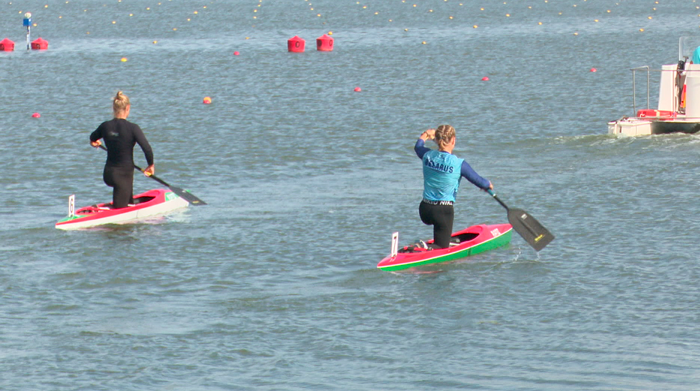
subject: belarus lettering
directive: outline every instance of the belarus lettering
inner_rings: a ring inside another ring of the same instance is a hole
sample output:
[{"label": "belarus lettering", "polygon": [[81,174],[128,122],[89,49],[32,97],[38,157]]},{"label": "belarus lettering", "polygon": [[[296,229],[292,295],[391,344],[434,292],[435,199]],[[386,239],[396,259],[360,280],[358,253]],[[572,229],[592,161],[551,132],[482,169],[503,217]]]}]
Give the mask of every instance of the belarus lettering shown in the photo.
[{"label": "belarus lettering", "polygon": [[434,162],[430,159],[426,159],[425,162],[426,166],[427,166],[432,169],[439,171],[448,173],[452,173],[454,172],[454,168],[453,166],[449,166],[441,163],[436,163]]}]

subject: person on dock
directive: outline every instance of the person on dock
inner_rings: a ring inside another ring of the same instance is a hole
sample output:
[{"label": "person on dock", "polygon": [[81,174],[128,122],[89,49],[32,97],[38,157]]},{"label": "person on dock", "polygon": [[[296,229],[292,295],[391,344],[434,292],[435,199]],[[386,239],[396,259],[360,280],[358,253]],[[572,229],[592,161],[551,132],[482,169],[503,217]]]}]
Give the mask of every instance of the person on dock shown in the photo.
[{"label": "person on dock", "polygon": [[[422,222],[427,225],[433,225],[434,241],[432,248],[448,248],[452,233],[454,217],[454,203],[462,176],[483,190],[493,189],[492,182],[478,175],[466,161],[457,157],[452,154],[456,141],[456,132],[453,126],[447,125],[441,125],[434,129],[429,129],[422,133],[415,145],[414,150],[423,163],[424,186],[423,199],[419,206],[419,212]],[[435,140],[438,146],[438,150],[433,150],[425,146],[426,140]]]},{"label": "person on dock", "polygon": [[700,64],[700,46],[697,46],[692,55],[687,62],[682,60],[679,61],[677,69],[676,88],[678,92],[678,112],[684,114],[686,107],[686,93],[687,89],[686,84],[686,68],[688,64]]},{"label": "person on dock", "polygon": [[692,56],[691,59],[691,63],[696,64],[700,64],[700,46],[698,46],[694,51]]},{"label": "person on dock", "polygon": [[100,147],[101,143],[100,139],[104,139],[107,151],[107,158],[104,169],[103,176],[104,183],[113,188],[113,198],[112,207],[116,209],[125,207],[134,203],[133,196],[133,179],[134,173],[133,150],[137,142],[144,153],[148,166],[143,172],[149,176],[155,173],[153,152],[143,132],[139,126],[126,120],[130,113],[130,99],[119,90],[113,100],[114,118],[101,124],[90,136],[90,142],[93,147]]}]

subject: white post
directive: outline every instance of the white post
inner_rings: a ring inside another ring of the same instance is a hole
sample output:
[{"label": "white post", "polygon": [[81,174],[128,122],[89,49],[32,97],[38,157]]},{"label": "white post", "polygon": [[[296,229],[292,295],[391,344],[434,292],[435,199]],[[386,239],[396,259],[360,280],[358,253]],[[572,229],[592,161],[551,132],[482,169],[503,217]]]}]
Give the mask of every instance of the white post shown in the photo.
[{"label": "white post", "polygon": [[665,111],[678,111],[678,103],[682,86],[677,86],[676,82],[677,80],[677,64],[671,64],[667,65],[662,65],[662,68],[660,81],[658,105],[658,110]]},{"label": "white post", "polygon": [[398,254],[398,246],[399,236],[399,232],[394,232],[392,235],[391,255],[392,258]]},{"label": "white post", "polygon": [[71,195],[69,198],[69,216],[71,217],[75,215],[75,195]]},{"label": "white post", "polygon": [[31,17],[33,16],[30,14],[32,13],[28,12],[24,14],[23,25],[26,26],[27,32],[27,37],[26,35],[27,41],[27,50],[31,50],[30,37],[30,32],[32,21]]}]

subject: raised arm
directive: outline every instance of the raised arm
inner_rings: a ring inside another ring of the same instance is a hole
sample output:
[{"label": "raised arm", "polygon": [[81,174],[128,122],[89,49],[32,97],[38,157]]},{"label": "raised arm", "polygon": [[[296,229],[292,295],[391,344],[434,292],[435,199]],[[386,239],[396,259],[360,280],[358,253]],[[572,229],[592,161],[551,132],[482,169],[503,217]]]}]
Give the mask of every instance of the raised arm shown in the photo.
[{"label": "raised arm", "polygon": [[418,157],[419,157],[421,160],[426,152],[430,151],[430,148],[424,146],[426,140],[434,139],[435,131],[434,129],[429,129],[423,132],[415,144],[414,149]]}]

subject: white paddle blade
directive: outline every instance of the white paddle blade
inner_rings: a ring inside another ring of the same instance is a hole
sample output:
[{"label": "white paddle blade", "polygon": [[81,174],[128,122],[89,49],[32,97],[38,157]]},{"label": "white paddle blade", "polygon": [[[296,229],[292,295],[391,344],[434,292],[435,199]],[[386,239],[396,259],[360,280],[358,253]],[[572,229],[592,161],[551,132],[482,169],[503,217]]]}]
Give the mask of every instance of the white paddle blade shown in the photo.
[{"label": "white paddle blade", "polygon": [[397,256],[398,252],[399,232],[394,232],[392,235],[391,253],[391,257]]}]

